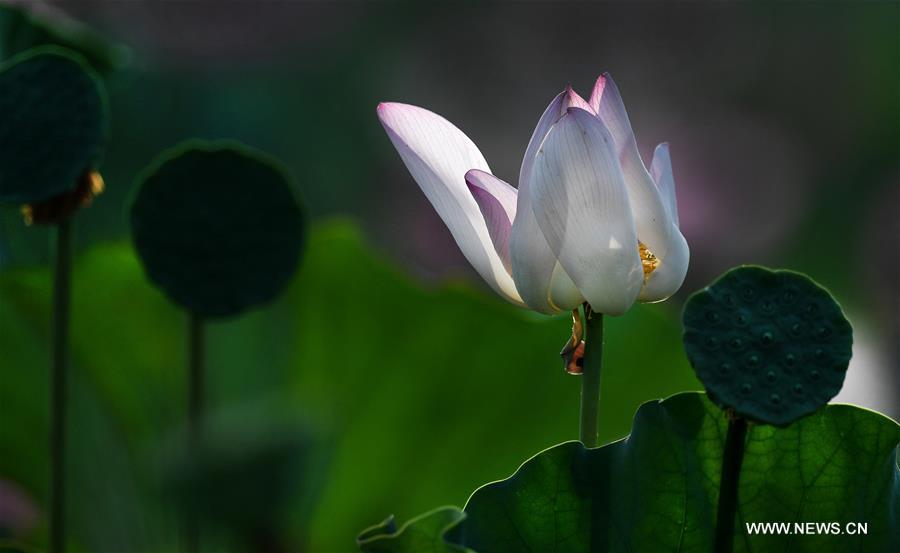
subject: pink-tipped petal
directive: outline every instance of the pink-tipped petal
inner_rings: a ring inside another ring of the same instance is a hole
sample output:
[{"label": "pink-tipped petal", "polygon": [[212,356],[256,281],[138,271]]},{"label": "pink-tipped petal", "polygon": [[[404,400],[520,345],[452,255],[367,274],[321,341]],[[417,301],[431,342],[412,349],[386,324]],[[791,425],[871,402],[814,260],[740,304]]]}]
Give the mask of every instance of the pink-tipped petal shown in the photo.
[{"label": "pink-tipped petal", "polygon": [[509,241],[512,223],[515,219],[516,213],[517,190],[504,181],[486,172],[477,169],[473,169],[466,173],[465,179],[471,193],[479,207],[486,223],[489,235],[495,249],[507,271],[511,274],[511,268],[509,250]]},{"label": "pink-tipped petal", "polygon": [[638,251],[638,241],[627,192],[611,136],[600,120],[582,109],[571,109],[550,131],[537,155],[531,182],[531,205],[538,223],[551,249],[584,298],[595,311],[616,315],[626,312],[636,299],[643,282],[643,273]]},{"label": "pink-tipped petal", "polygon": [[482,214],[465,181],[465,173],[474,168],[490,172],[486,161],[474,143],[460,130],[444,118],[423,108],[399,103],[381,103],[377,110],[380,121],[409,171],[447,226],[464,255],[489,285],[511,302],[520,304],[521,300],[510,275],[495,250]]},{"label": "pink-tipped petal", "polygon": [[526,149],[520,171],[519,180],[519,210],[521,213],[521,201],[527,200],[527,196],[523,198],[522,193],[523,187],[527,189],[529,179],[535,156],[539,149],[544,139],[551,128],[560,118],[566,111],[562,109],[566,96],[566,90],[556,96],[547,107],[543,113],[536,126]]},{"label": "pink-tipped petal", "polygon": [[592,97],[592,101],[597,101],[597,112],[611,135],[621,156],[635,140],[630,122],[620,93],[617,86],[609,73],[605,73],[598,78],[598,83],[602,82],[600,93]]},{"label": "pink-tipped petal", "polygon": [[[568,299],[578,295],[577,289],[559,265],[555,254],[550,248],[534,216],[531,206],[529,187],[535,158],[545,137],[564,112],[562,108],[567,93],[564,91],[557,95],[547,107],[536,126],[525,153],[520,172],[516,216],[514,220],[510,240],[510,254],[513,278],[517,289],[526,304],[532,309],[543,313],[552,314],[568,308]],[[554,282],[558,290],[556,296],[560,303],[555,302],[552,290]]]},{"label": "pink-tipped petal", "polygon": [[581,304],[584,300],[574,283],[561,266],[542,233],[531,208],[528,191],[534,159],[544,139],[552,127],[566,111],[563,107],[567,100],[568,90],[557,95],[546,108],[533,133],[525,154],[520,173],[517,209],[510,240],[510,253],[513,276],[517,289],[525,302],[530,308],[543,313],[551,314],[569,310]]},{"label": "pink-tipped petal", "polygon": [[560,113],[560,117],[564,115],[571,108],[576,108],[581,109],[590,113],[596,115],[597,111],[576,92],[572,88],[571,86],[567,86]]},{"label": "pink-tipped petal", "polygon": [[596,81],[589,100],[589,104],[595,113],[599,113],[599,110],[602,96],[606,83],[606,76],[604,74],[599,76]]},{"label": "pink-tipped petal", "polygon": [[670,217],[676,226],[680,225],[675,191],[675,185],[668,143],[661,143],[655,149],[651,164],[650,173],[659,190],[664,205],[667,210]]},{"label": "pink-tipped petal", "polygon": [[677,232],[657,186],[654,182],[640,157],[630,122],[617,86],[609,74],[605,72],[603,90],[600,100],[598,115],[608,129],[615,143],[628,192],[638,237],[654,254],[661,258],[666,257],[669,246],[676,241],[672,231]]}]

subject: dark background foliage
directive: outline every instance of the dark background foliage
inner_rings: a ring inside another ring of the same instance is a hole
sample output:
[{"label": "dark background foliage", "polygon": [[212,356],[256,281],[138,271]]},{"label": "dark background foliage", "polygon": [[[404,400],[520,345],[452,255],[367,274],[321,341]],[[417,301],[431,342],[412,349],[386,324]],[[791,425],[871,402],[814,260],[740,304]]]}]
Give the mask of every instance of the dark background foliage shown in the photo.
[{"label": "dark background foliage", "polygon": [[[129,49],[129,65],[107,74],[113,136],[101,167],[108,189],[79,219],[76,294],[76,408],[80,414],[72,430],[83,481],[96,476],[99,461],[105,481],[81,483],[87,496],[73,495],[71,508],[84,548],[153,550],[176,534],[147,465],[161,439],[179,423],[182,406],[182,318],[143,278],[128,248],[124,207],[137,173],[165,148],[191,137],[237,139],[280,157],[293,173],[315,221],[308,255],[287,297],[267,309],[213,330],[213,405],[226,410],[249,404],[287,411],[319,431],[318,461],[307,464],[303,498],[291,502],[291,538],[315,550],[347,550],[357,529],[393,511],[402,519],[442,503],[462,503],[475,485],[507,475],[530,454],[575,435],[577,382],[563,373],[554,354],[565,339],[566,321],[544,319],[501,304],[467,265],[445,228],[405,170],[374,116],[377,102],[390,99],[425,106],[449,118],[476,141],[499,176],[513,183],[532,127],[548,102],[567,82],[585,94],[600,71],[610,71],[622,91],[644,156],[661,140],[671,143],[682,227],[693,253],[684,289],[666,304],[641,307],[609,323],[605,440],[623,435],[639,402],[697,386],[679,346],[679,311],[684,298],[733,264],[758,263],[804,271],[834,291],[855,327],[854,358],[841,399],[896,415],[900,334],[900,230],[896,213],[900,200],[900,34],[900,6],[893,2],[776,2],[500,3],[130,2],[78,1],[39,5],[78,17]],[[34,513],[29,532],[40,534],[43,501],[45,352],[47,236],[42,230],[24,227],[11,207],[0,218],[0,391],[0,491]],[[105,507],[121,524],[92,519],[83,502]],[[353,224],[323,221],[334,216],[350,217]]]}]

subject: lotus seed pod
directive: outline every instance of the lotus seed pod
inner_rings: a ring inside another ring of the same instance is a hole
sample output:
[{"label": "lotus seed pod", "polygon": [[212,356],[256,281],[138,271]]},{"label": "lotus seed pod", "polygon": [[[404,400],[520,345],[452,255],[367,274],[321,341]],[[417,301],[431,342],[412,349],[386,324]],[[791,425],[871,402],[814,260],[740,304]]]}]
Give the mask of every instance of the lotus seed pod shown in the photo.
[{"label": "lotus seed pod", "polygon": [[683,315],[685,348],[691,364],[713,400],[724,408],[732,408],[737,414],[757,422],[784,426],[819,409],[838,393],[842,386],[851,355],[852,329],[839,306],[830,293],[805,275],[785,270],[773,271],[762,267],[744,266],[729,271],[708,287],[694,294],[686,303]]},{"label": "lotus seed pod", "polygon": [[175,302],[191,312],[206,318],[230,317],[272,300],[286,287],[293,275],[302,251],[305,215],[286,170],[270,156],[236,143],[191,141],[165,152],[139,177],[130,211],[133,240],[147,276]]},{"label": "lotus seed pod", "polygon": [[97,75],[76,53],[57,47],[41,47],[27,51],[8,60],[0,68],[0,144],[0,202],[19,204],[39,202],[74,189],[89,171],[97,167],[106,140],[108,113],[105,93]]}]

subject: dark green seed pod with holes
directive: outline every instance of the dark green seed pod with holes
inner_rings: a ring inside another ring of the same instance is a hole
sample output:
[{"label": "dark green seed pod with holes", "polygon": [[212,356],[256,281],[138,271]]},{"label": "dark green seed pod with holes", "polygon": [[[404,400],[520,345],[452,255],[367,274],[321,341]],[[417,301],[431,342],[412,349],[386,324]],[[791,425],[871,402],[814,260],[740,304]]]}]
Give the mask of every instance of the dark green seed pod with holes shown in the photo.
[{"label": "dark green seed pod with holes", "polygon": [[828,291],[805,275],[785,270],[774,271],[758,266],[742,266],[727,272],[711,285],[690,297],[683,310],[684,342],[688,358],[712,399],[724,408],[733,408],[737,414],[757,422],[784,426],[819,409],[838,393],[842,386],[851,355],[852,329],[840,307]]},{"label": "dark green seed pod with holes", "polygon": [[40,47],[19,54],[0,66],[0,145],[0,202],[18,204],[38,202],[73,189],[86,171],[97,167],[107,135],[108,108],[104,89],[94,72],[77,53],[55,47]]}]

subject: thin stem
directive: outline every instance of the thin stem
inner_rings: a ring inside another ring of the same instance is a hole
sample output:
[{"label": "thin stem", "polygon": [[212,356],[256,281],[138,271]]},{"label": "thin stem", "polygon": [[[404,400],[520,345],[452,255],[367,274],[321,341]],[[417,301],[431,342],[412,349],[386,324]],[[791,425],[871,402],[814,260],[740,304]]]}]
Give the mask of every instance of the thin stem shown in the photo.
[{"label": "thin stem", "polygon": [[69,349],[70,292],[72,247],[72,223],[69,218],[57,223],[55,247],[52,338],[51,395],[51,426],[50,437],[51,481],[50,542],[49,552],[54,553],[62,553],[65,548],[66,534],[65,530],[66,446],[67,406],[67,380]]},{"label": "thin stem", "polygon": [[740,472],[743,459],[747,432],[747,421],[742,418],[730,418],[726,437],[721,474],[714,551],[718,553],[731,553],[733,550],[734,532],[738,490]]},{"label": "thin stem", "polygon": [[[201,435],[201,430],[203,415],[203,400],[205,353],[205,327],[203,317],[190,312],[187,326],[188,342],[188,432],[189,448],[193,449],[197,448]],[[185,544],[187,552],[194,553],[200,551],[200,536],[197,512],[189,511],[186,513],[185,530]]]},{"label": "thin stem", "polygon": [[188,330],[188,420],[189,430],[192,442],[196,442],[198,438],[203,414],[203,401],[205,350],[204,319],[198,315],[189,313]]},{"label": "thin stem", "polygon": [[585,352],[583,370],[581,377],[582,383],[580,411],[580,439],[586,447],[596,447],[598,443],[598,409],[600,393],[603,339],[603,317],[601,313],[593,313],[586,304],[584,312],[586,326],[585,337]]}]

